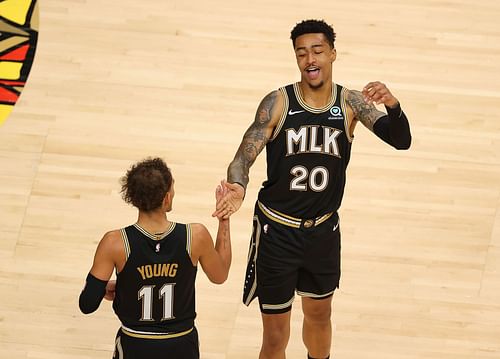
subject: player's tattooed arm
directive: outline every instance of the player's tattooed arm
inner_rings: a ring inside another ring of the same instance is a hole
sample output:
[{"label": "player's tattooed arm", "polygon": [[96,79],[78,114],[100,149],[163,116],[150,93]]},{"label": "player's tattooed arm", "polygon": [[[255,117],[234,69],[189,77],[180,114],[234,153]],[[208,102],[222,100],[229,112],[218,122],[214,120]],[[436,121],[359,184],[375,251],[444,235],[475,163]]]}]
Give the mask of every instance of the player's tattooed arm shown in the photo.
[{"label": "player's tattooed arm", "polygon": [[274,108],[278,98],[278,91],[274,91],[265,96],[259,105],[253,122],[244,134],[242,141],[231,163],[228,168],[227,175],[228,182],[233,183],[237,183],[246,189],[249,179],[249,171],[258,156],[266,145],[270,138],[276,122],[273,118]]},{"label": "player's tattooed arm", "polygon": [[383,116],[386,115],[385,113],[380,111],[370,102],[366,102],[362,93],[362,92],[354,90],[350,90],[347,95],[347,102],[350,106],[354,113],[354,118],[359,121],[370,130],[373,131],[373,127],[376,121]]}]

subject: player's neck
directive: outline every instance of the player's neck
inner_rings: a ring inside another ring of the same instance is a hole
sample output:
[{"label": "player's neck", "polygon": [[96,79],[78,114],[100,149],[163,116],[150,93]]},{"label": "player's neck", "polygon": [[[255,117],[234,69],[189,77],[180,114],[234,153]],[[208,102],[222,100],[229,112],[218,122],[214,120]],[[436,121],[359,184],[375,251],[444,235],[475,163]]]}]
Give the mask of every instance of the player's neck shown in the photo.
[{"label": "player's neck", "polygon": [[138,217],[137,224],[141,227],[148,232],[152,234],[162,233],[166,231],[170,227],[171,223],[168,219],[164,211],[158,211],[144,212],[140,211]]},{"label": "player's neck", "polygon": [[322,85],[318,87],[313,87],[303,81],[299,82],[299,87],[301,94],[302,99],[310,106],[316,108],[321,108],[325,106],[331,102],[332,98],[332,91],[333,85],[332,81],[327,81]]}]

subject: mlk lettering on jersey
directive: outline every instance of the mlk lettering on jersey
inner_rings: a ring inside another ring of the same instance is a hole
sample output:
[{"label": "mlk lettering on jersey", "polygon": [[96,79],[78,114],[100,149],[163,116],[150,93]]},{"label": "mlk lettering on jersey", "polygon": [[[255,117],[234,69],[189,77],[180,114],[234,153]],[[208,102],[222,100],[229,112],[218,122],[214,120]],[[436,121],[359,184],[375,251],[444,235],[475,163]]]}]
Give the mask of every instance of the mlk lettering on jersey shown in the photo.
[{"label": "mlk lettering on jersey", "polygon": [[[316,125],[302,126],[297,132],[295,129],[285,129],[286,135],[287,156],[305,153],[318,153],[336,156],[340,158],[340,153],[337,138],[342,132],[340,129]],[[321,142],[321,136],[323,141]]]}]

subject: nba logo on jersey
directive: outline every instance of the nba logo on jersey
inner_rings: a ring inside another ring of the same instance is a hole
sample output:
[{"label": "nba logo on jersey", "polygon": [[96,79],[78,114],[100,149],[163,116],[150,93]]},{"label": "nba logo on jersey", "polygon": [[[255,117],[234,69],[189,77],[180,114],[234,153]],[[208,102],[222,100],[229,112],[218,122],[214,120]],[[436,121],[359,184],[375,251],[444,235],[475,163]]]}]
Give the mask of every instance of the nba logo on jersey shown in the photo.
[{"label": "nba logo on jersey", "polygon": [[343,120],[344,118],[340,107],[338,106],[334,106],[330,108],[330,112],[331,116],[327,119],[334,120]]},{"label": "nba logo on jersey", "polygon": [[157,243],[156,245],[156,249],[155,249],[157,253],[160,251],[160,243]]}]

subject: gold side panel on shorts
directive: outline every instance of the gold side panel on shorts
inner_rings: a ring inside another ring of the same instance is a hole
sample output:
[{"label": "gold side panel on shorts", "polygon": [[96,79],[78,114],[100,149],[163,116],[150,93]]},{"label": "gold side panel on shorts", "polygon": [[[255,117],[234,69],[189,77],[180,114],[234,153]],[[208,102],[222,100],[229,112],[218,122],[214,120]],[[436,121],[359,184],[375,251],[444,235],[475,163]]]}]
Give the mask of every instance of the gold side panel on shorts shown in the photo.
[{"label": "gold side panel on shorts", "polygon": [[249,306],[252,300],[256,290],[257,284],[257,266],[256,259],[258,254],[259,242],[260,244],[261,225],[259,220],[257,216],[254,216],[254,219],[257,223],[255,231],[256,231],[255,236],[255,240],[253,244],[254,246],[255,244],[255,253],[253,258],[250,257],[251,251],[251,249],[249,249],[249,255],[247,261],[247,265],[251,261],[253,261],[255,272],[255,276],[254,281],[247,297],[245,300],[244,304],[248,306]]}]

